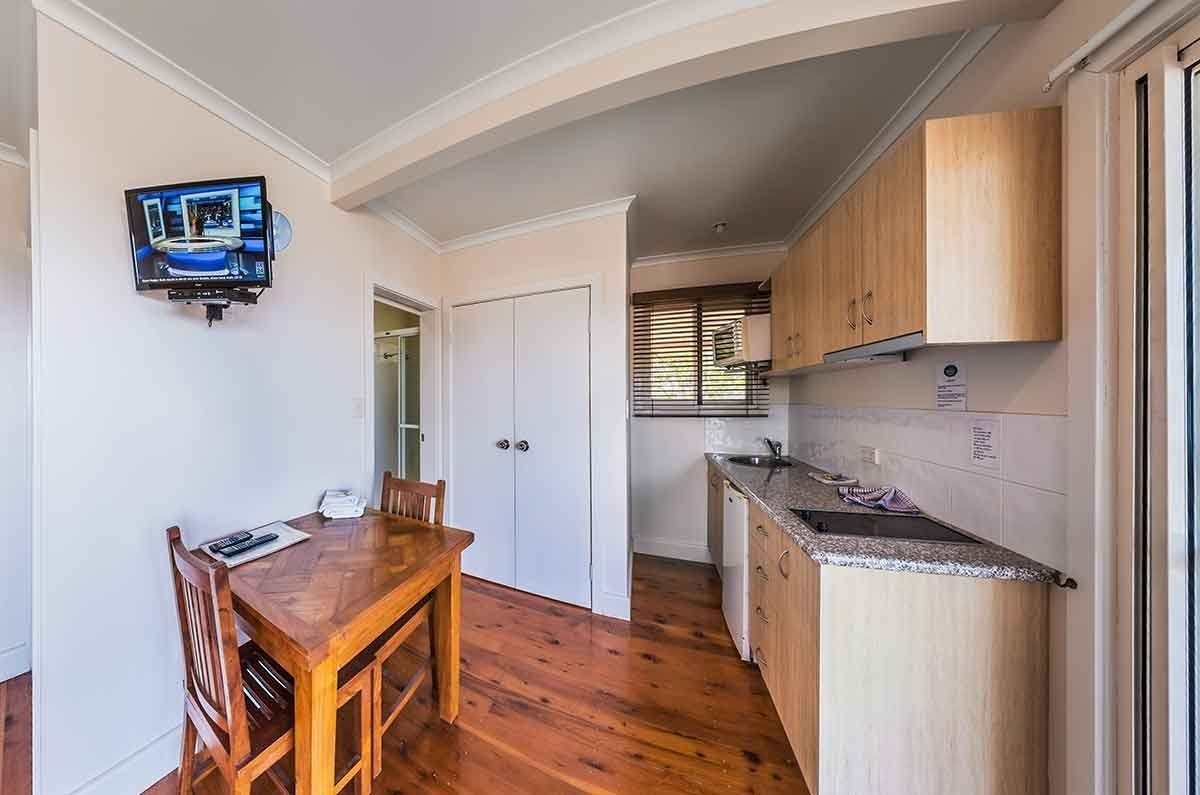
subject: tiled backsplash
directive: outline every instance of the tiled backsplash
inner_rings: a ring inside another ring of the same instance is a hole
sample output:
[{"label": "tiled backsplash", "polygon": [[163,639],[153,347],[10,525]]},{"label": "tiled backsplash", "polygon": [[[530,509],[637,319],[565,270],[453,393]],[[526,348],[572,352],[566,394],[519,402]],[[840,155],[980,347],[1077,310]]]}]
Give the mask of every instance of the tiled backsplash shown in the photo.
[{"label": "tiled backsplash", "polygon": [[[1066,564],[1066,417],[1017,414],[989,414],[900,409],[840,408],[812,405],[791,405],[788,438],[791,455],[825,468],[853,475],[867,485],[892,484],[909,494],[926,512],[1043,563],[1063,569]],[[972,464],[970,429],[975,420],[993,420],[999,430],[1000,468],[990,469]],[[879,465],[862,461],[862,447],[879,449]]]}]

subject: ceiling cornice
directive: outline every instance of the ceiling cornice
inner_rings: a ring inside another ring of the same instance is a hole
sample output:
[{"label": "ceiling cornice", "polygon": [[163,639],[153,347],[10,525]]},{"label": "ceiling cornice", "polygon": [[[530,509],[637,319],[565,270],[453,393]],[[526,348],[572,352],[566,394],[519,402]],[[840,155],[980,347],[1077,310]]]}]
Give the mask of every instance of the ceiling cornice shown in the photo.
[{"label": "ceiling cornice", "polygon": [[553,213],[485,230],[444,241],[439,241],[420,227],[417,223],[397,209],[382,200],[374,200],[367,203],[368,209],[397,226],[438,254],[442,254],[583,221],[627,212],[637,196],[631,195]]},{"label": "ceiling cornice", "polygon": [[28,161],[15,147],[6,143],[0,142],[0,162],[7,163],[28,169]]},{"label": "ceiling cornice", "polygon": [[955,44],[934,67],[929,74],[914,90],[883,127],[832,185],[823,193],[816,203],[795,225],[784,241],[788,247],[793,245],[833,207],[836,203],[887,151],[921,116],[954,79],[967,67],[1000,30],[1001,26],[993,25],[964,33]]},{"label": "ceiling cornice", "polygon": [[32,0],[36,10],[195,103],[272,149],[327,183],[331,181],[330,165],[312,152],[241,105],[109,20],[73,0]]},{"label": "ceiling cornice", "polygon": [[640,257],[634,260],[630,267],[639,268],[678,263],[682,263],[732,257],[766,254],[786,254],[788,246],[783,240],[764,243],[739,245],[693,250]]},{"label": "ceiling cornice", "polygon": [[335,159],[331,166],[335,177],[350,173],[392,150],[448,123],[495,100],[537,83],[555,74],[645,41],[716,18],[766,4],[773,0],[657,0],[584,29],[506,65],[441,98],[378,133]]}]

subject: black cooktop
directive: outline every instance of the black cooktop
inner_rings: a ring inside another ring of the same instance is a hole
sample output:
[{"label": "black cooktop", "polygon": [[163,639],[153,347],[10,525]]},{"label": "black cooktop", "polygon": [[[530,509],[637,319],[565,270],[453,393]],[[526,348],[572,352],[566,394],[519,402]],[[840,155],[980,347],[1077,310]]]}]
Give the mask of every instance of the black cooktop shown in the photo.
[{"label": "black cooktop", "polygon": [[886,513],[855,513],[791,509],[809,528],[818,533],[834,535],[877,537],[943,543],[980,544],[979,541],[934,520],[921,516]]}]

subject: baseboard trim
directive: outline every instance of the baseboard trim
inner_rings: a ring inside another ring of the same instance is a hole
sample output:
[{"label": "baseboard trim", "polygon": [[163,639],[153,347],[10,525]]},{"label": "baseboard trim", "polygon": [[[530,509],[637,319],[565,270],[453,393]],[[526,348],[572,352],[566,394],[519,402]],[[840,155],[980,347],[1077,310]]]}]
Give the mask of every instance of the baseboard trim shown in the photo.
[{"label": "baseboard trim", "polygon": [[0,652],[0,682],[10,679],[31,671],[31,648],[29,643],[23,642]]},{"label": "baseboard trim", "polygon": [[71,791],[71,795],[101,795],[107,793],[140,793],[152,786],[177,767],[182,739],[182,725],[178,725],[165,732],[111,767]]},{"label": "baseboard trim", "polygon": [[598,592],[593,600],[592,612],[604,616],[629,621],[631,614],[631,597],[620,595]]},{"label": "baseboard trim", "polygon": [[634,538],[634,549],[635,553],[647,554],[656,556],[701,563],[713,563],[706,545],[702,545],[663,538]]}]

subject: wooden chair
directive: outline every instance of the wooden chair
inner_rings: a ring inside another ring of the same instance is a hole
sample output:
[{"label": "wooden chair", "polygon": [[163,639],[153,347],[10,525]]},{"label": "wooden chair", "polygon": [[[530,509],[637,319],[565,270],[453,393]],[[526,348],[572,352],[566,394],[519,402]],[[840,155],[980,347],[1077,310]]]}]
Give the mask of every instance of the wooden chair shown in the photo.
[{"label": "wooden chair", "polygon": [[[432,652],[412,673],[405,671],[398,680],[387,664],[425,620],[428,626],[430,650],[435,649],[434,622],[430,619],[431,603],[427,600],[412,609],[381,636],[382,643],[374,653],[373,718],[373,751],[375,775],[382,770],[382,737],[396,720],[427,676],[437,685]],[[380,511],[439,525],[443,524],[446,481],[440,480],[433,484],[396,478],[387,470],[383,477]]]},{"label": "wooden chair", "polygon": [[390,471],[385,471],[383,478],[380,511],[439,525],[443,524],[446,484],[444,480],[439,480],[434,484],[402,479],[394,477]]},{"label": "wooden chair", "polygon": [[[182,541],[178,526],[167,530],[183,650],[185,707],[179,779],[179,793],[192,793],[198,737],[213,763],[199,778],[216,769],[233,795],[250,795],[252,782],[265,773],[277,789],[286,794],[292,789],[278,763],[294,748],[293,718],[294,700],[292,678],[258,646],[250,642],[239,649],[227,567],[188,551]],[[338,708],[357,695],[360,701],[357,755],[336,783],[334,792],[341,792],[356,780],[359,795],[371,793],[373,655],[365,653],[339,671]]]}]

